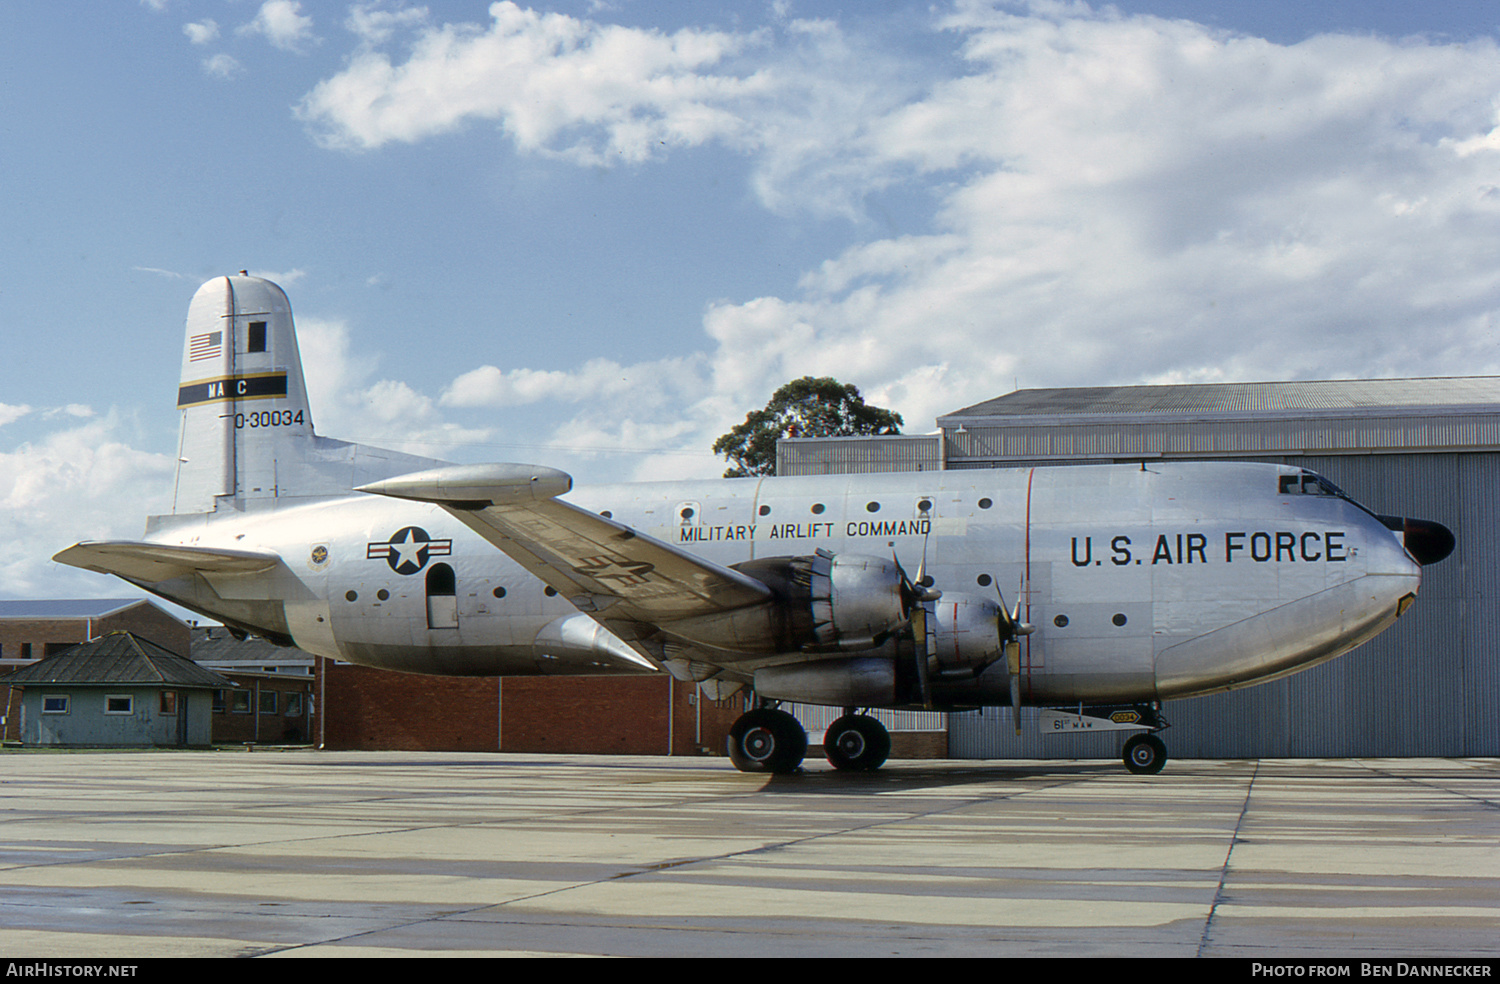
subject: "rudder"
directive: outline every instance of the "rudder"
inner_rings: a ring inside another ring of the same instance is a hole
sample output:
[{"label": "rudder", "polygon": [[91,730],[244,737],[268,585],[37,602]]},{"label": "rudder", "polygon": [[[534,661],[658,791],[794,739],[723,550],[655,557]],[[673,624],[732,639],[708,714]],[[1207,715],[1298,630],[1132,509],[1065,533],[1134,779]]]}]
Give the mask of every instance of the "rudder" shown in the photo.
[{"label": "rudder", "polygon": [[315,441],[289,299],[274,282],[242,275],[215,278],[198,289],[189,306],[177,404],[182,413],[177,472],[172,509],[174,514],[214,512],[225,498],[237,500],[243,509],[254,500],[275,498],[279,493],[277,460],[285,456],[300,457],[298,446]]}]

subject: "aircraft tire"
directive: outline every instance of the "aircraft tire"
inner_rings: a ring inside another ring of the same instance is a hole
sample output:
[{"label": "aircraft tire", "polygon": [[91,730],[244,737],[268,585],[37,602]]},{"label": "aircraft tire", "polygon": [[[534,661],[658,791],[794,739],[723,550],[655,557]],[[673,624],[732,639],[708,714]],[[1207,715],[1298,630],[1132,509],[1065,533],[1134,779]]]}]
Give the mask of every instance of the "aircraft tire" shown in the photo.
[{"label": "aircraft tire", "polygon": [[732,726],[727,739],[727,751],[735,767],[741,771],[785,774],[793,772],[800,767],[806,752],[807,742],[806,732],[796,718],[784,711],[761,708],[744,713]]},{"label": "aircraft tire", "polygon": [[824,740],[824,756],[837,769],[843,771],[875,771],[883,765],[889,755],[891,744],[889,732],[880,722],[869,716],[849,714],[837,719],[827,730]]},{"label": "aircraft tire", "polygon": [[1148,775],[1160,773],[1168,758],[1164,743],[1153,734],[1136,734],[1125,743],[1122,757],[1128,772],[1139,775]]}]

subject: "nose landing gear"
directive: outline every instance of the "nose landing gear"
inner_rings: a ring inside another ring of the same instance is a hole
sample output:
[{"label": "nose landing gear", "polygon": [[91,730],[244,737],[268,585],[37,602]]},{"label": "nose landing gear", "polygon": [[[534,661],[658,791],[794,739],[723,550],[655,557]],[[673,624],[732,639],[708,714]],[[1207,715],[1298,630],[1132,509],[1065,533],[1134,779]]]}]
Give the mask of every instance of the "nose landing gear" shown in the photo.
[{"label": "nose landing gear", "polygon": [[1122,760],[1128,771],[1137,775],[1154,775],[1161,771],[1168,759],[1166,747],[1157,734],[1170,725],[1161,717],[1158,703],[1129,705],[1087,706],[1079,705],[1076,711],[1057,708],[1045,708],[1040,711],[1038,720],[1040,733],[1056,735],[1097,731],[1126,730],[1139,731],[1124,742]]},{"label": "nose landing gear", "polygon": [[1144,775],[1160,773],[1168,758],[1164,743],[1152,733],[1134,735],[1125,743],[1122,756],[1125,767],[1133,774]]}]

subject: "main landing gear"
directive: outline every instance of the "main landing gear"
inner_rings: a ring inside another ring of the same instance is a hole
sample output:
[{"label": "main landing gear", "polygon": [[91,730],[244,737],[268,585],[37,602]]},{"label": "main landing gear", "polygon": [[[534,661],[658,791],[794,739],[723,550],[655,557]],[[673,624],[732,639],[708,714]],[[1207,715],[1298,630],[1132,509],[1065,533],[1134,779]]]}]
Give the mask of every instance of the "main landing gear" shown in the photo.
[{"label": "main landing gear", "polygon": [[849,708],[845,714],[828,727],[824,740],[824,751],[826,759],[837,769],[843,771],[873,771],[879,769],[890,753],[891,743],[889,732],[879,721],[867,715],[855,714]]},{"label": "main landing gear", "polygon": [[[731,728],[727,741],[728,755],[740,771],[785,774],[797,771],[805,757],[807,746],[807,733],[795,717],[774,707],[761,707],[743,714]],[[875,771],[886,761],[891,749],[890,734],[882,724],[868,715],[854,713],[854,708],[846,708],[846,712],[827,729],[824,741],[824,753],[829,762],[839,771]]]},{"label": "main landing gear", "polygon": [[744,713],[731,727],[727,740],[728,754],[736,768],[744,772],[763,772],[777,774],[787,774],[798,770],[806,753],[807,735],[800,722],[789,713],[770,707],[762,707]]}]

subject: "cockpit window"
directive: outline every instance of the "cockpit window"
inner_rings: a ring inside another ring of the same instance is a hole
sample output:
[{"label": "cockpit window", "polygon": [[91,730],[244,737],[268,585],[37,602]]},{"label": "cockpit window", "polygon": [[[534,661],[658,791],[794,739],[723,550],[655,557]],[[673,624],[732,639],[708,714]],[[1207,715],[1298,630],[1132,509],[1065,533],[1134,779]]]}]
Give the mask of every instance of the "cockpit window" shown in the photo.
[{"label": "cockpit window", "polygon": [[1303,470],[1297,474],[1290,475],[1282,474],[1279,479],[1279,494],[1298,494],[1331,496],[1348,499],[1344,492],[1325,478],[1311,471]]},{"label": "cockpit window", "polygon": [[1295,474],[1284,474],[1280,476],[1278,486],[1280,494],[1296,494],[1332,497],[1346,501],[1362,511],[1372,516],[1377,515],[1355,500],[1333,483],[1317,473],[1304,469]]}]

